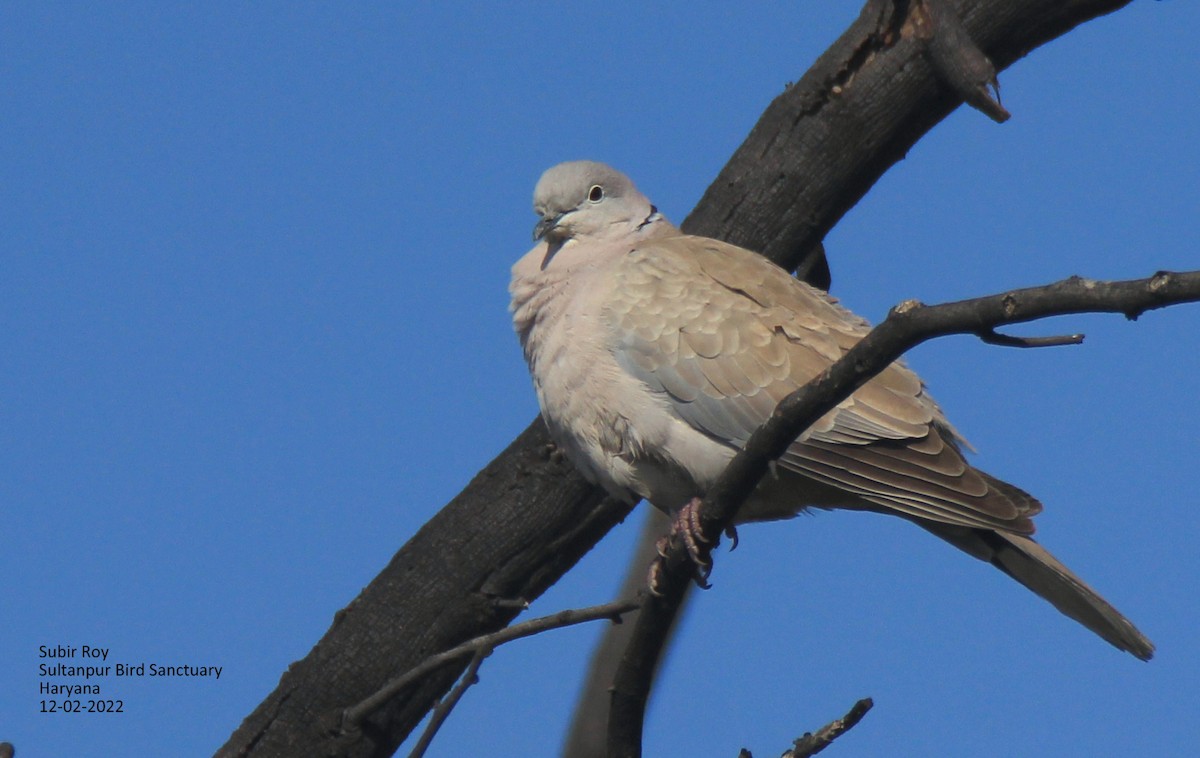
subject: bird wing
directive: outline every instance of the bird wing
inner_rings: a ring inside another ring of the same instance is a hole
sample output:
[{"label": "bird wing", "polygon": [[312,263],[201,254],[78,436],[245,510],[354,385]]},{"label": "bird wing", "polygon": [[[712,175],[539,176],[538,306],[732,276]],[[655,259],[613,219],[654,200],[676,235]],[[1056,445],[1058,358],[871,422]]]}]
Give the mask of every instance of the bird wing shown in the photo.
[{"label": "bird wing", "polygon": [[[869,325],[822,292],[802,283],[754,252],[707,238],[682,235],[639,242],[615,267],[614,294],[604,306],[618,364],[653,390],[664,395],[682,420],[716,440],[738,448],[767,419],[779,401],[826,369],[869,331]],[[914,373],[898,360],[813,424],[781,457],[782,466],[856,495],[873,504],[912,517],[953,524],[1032,533],[1031,517],[1041,505],[1029,495],[970,466],[956,447],[959,439]]]}]

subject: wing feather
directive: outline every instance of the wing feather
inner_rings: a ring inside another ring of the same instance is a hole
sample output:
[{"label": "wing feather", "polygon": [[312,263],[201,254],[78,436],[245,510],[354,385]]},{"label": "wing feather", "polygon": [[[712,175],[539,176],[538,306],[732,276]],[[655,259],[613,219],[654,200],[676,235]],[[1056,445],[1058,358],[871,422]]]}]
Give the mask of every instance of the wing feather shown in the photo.
[{"label": "wing feather", "polygon": [[[822,372],[865,335],[870,326],[829,296],[798,281],[757,254],[713,240],[682,236],[649,239],[633,249],[617,269],[616,294],[609,300],[606,318],[613,333],[617,360],[625,370],[667,397],[680,419],[724,444],[739,448],[770,415],[778,401]],[[969,466],[958,449],[961,441],[914,373],[898,360],[807,430],[780,460],[783,467],[857,495],[864,501],[908,516],[967,526],[1031,533],[1030,516],[1041,507],[1032,497]]]}]

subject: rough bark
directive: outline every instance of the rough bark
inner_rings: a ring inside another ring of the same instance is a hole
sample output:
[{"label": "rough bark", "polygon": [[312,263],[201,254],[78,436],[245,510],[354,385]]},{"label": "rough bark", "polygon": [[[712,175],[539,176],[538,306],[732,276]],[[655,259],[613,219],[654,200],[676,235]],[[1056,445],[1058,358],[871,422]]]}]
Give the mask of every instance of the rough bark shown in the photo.
[{"label": "rough bark", "polygon": [[[521,609],[514,599],[534,600],[629,512],[583,481],[569,466],[544,455],[548,439],[541,421],[535,421],[404,547],[362,594],[336,615],[326,635],[304,659],[289,666],[275,690],[249,715],[217,754],[221,756],[390,755],[463,668],[447,668],[383,708],[358,731],[338,730],[341,712],[429,655],[508,624]],[[929,16],[922,2],[871,0],[861,15],[800,81],[776,98],[682,226],[688,232],[722,238],[760,251],[791,267],[819,248],[823,236],[892,164],[964,99],[931,61],[924,30]],[[952,4],[968,35],[998,69],[1083,22],[1127,4],[1128,0],[965,0]]]}]

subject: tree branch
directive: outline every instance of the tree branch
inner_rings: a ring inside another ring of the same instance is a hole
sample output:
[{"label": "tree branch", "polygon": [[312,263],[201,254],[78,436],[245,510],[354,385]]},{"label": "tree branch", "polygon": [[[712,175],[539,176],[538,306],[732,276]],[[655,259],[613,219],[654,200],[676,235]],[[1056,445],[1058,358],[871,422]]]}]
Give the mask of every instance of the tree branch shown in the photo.
[{"label": "tree branch", "polygon": [[478,682],[478,672],[482,663],[491,651],[485,652],[481,650],[475,653],[471,658],[470,662],[456,684],[444,699],[439,700],[434,706],[427,726],[410,753],[409,758],[420,758],[424,756],[433,739],[446,719],[465,693],[468,688]]},{"label": "tree branch", "polygon": [[429,657],[418,666],[389,681],[375,693],[358,704],[344,710],[341,727],[345,730],[355,729],[372,713],[393,697],[439,668],[459,659],[489,655],[499,645],[518,639],[551,630],[603,619],[621,623],[623,615],[639,608],[641,603],[634,601],[616,601],[580,609],[570,609],[510,626],[497,632],[481,636],[448,650]]},{"label": "tree branch", "polygon": [[[928,307],[912,299],[895,306],[884,321],[816,378],[783,399],[769,418],[749,439],[705,496],[697,517],[703,542],[715,547],[723,530],[734,522],[735,514],[771,466],[804,430],[911,348],[933,338],[954,334],[985,334],[1002,325],[1024,322],[1051,316],[1090,312],[1120,313],[1133,320],[1146,311],[1180,303],[1200,301],[1200,271],[1182,273],[1160,272],[1147,279],[1106,282],[1074,277],[1053,284]],[[686,548],[678,540],[669,545],[655,596],[647,596],[614,682],[609,727],[609,755],[626,757],[640,756],[644,713],[655,666],[693,570]]]},{"label": "tree branch", "polygon": [[795,741],[792,749],[784,753],[780,758],[810,758],[828,747],[832,742],[858,724],[874,704],[870,698],[865,698],[856,702],[844,716],[824,726],[815,733],[807,733]]},{"label": "tree branch", "polygon": [[[601,640],[593,650],[591,659],[560,754],[572,758],[600,758],[605,755],[610,693],[614,675],[635,624],[637,611],[633,611],[620,625],[610,625],[605,629]],[[670,520],[663,512],[655,508],[643,508],[637,544],[632,551],[626,565],[626,573],[616,597],[635,597],[646,588],[647,569],[657,556],[656,547],[659,538],[669,528]],[[671,633],[678,629],[677,623]]]},{"label": "tree branch", "polygon": [[[950,0],[923,0],[917,6],[915,15],[921,23],[923,35],[928,41],[930,58],[940,78],[966,102],[998,123],[1002,123],[1010,118],[1010,114],[999,101],[999,84],[993,64],[974,43]],[[919,13],[920,5],[924,5],[924,14]]]},{"label": "tree branch", "polygon": [[1067,335],[1043,337],[1020,337],[998,333],[994,330],[988,329],[975,333],[984,343],[993,345],[1022,348],[1031,348],[1082,344],[1085,336],[1081,333]]}]

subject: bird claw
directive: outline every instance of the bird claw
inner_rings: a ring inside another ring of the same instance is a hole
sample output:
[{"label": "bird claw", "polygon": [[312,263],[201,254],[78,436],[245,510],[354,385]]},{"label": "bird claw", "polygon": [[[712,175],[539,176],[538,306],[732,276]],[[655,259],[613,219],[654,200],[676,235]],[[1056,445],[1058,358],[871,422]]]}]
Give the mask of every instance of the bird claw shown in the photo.
[{"label": "bird claw", "polygon": [[[657,558],[651,564],[648,578],[649,592],[658,597],[662,596],[661,588],[667,550],[673,541],[681,541],[686,549],[693,568],[693,580],[701,589],[709,589],[712,585],[707,581],[713,567],[711,559],[712,543],[704,535],[699,516],[700,498],[693,498],[678,511],[672,522],[667,536],[660,538],[656,543]],[[726,531],[736,543],[736,532],[730,526]]]},{"label": "bird claw", "polygon": [[678,538],[682,540],[692,561],[703,573],[705,577],[711,570],[711,560],[707,557],[711,552],[711,543],[704,535],[702,526],[699,519],[699,507],[701,503],[700,498],[694,498],[679,510],[671,525],[670,536]]}]

